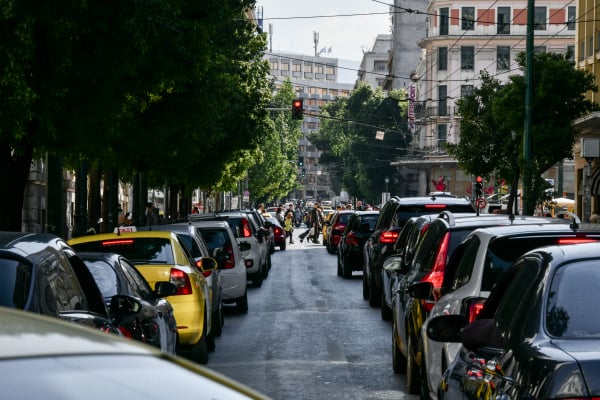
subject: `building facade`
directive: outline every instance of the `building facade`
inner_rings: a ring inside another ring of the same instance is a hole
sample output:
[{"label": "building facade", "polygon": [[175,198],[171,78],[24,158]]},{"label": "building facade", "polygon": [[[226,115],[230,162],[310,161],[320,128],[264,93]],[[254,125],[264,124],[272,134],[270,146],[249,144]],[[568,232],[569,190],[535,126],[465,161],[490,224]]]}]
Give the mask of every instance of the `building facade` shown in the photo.
[{"label": "building facade", "polygon": [[363,55],[358,73],[357,82],[366,82],[374,89],[383,87],[387,74],[387,65],[392,47],[392,34],[379,34],[376,38],[372,49],[363,53]]}]

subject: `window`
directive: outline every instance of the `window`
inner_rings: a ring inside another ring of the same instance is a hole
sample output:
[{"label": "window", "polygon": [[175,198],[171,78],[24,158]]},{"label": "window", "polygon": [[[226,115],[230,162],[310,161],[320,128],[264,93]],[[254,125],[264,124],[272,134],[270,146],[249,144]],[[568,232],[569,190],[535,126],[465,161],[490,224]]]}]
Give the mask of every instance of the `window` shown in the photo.
[{"label": "window", "polygon": [[441,116],[447,115],[447,86],[445,85],[439,85],[438,88],[438,115]]},{"label": "window", "polygon": [[475,8],[473,7],[462,7],[461,29],[464,30],[474,30],[475,16]]},{"label": "window", "polygon": [[474,87],[473,85],[461,85],[461,98],[463,98],[472,94]]},{"label": "window", "polygon": [[573,64],[575,63],[575,46],[573,45],[569,45],[568,44],[567,49],[568,60]]},{"label": "window", "polygon": [[386,62],[384,61],[374,61],[374,71],[380,71],[378,72],[385,71],[386,71]]},{"label": "window", "polygon": [[570,30],[575,30],[576,12],[576,6],[568,6],[567,9],[567,29]]},{"label": "window", "polygon": [[279,64],[278,59],[271,59],[270,62],[270,68],[271,70],[275,70],[279,69]]},{"label": "window", "polygon": [[304,68],[304,72],[308,73],[312,73],[313,71],[313,64],[309,63],[305,63]]},{"label": "window", "polygon": [[326,74],[335,74],[335,68],[336,67],[332,66],[327,65],[326,68]]},{"label": "window", "polygon": [[440,28],[439,34],[442,35],[448,35],[449,33],[449,8],[445,7],[446,8],[440,8],[439,11],[439,24]]},{"label": "window", "polygon": [[579,44],[580,49],[579,50],[579,57],[578,57],[580,61],[584,59],[585,57],[585,42],[583,41],[582,40]]},{"label": "window", "polygon": [[498,71],[505,70],[509,70],[510,68],[510,46],[497,46],[497,67],[496,67]]},{"label": "window", "polygon": [[448,51],[447,47],[439,47],[438,50],[438,70],[441,71],[443,70],[447,70],[448,56]]},{"label": "window", "polygon": [[587,57],[589,57],[593,56],[594,49],[593,40],[594,39],[593,36],[589,36],[587,40],[588,40],[587,51]]},{"label": "window", "polygon": [[437,128],[438,132],[438,146],[437,148],[439,152],[444,153],[446,152],[447,136],[447,124],[438,124]]},{"label": "window", "polygon": [[284,71],[289,71],[290,67],[289,68],[289,63],[281,63],[281,70]]},{"label": "window", "polygon": [[546,52],[546,46],[534,46],[534,54],[541,54]]},{"label": "window", "polygon": [[319,74],[323,74],[324,73],[324,69],[323,65],[319,64],[318,64],[316,65],[315,66],[315,73]]},{"label": "window", "polygon": [[293,72],[301,72],[301,64],[298,63],[294,63],[293,66]]},{"label": "window", "polygon": [[497,34],[510,34],[510,7],[498,7],[497,12]]},{"label": "window", "polygon": [[534,24],[533,29],[536,30],[546,30],[546,7],[544,6],[536,6],[534,10]]},{"label": "window", "polygon": [[464,70],[473,70],[474,68],[474,47],[472,46],[462,46],[461,49],[461,69]]}]

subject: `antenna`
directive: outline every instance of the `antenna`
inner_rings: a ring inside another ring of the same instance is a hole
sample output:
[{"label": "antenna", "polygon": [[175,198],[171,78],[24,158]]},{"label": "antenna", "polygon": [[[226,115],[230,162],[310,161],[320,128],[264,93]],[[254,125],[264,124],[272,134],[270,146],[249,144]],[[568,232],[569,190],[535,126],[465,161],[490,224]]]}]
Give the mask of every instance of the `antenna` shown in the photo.
[{"label": "antenna", "polygon": [[318,57],[319,54],[317,48],[318,50],[319,37],[319,33],[315,31],[313,31],[313,37],[315,53],[315,57]]}]

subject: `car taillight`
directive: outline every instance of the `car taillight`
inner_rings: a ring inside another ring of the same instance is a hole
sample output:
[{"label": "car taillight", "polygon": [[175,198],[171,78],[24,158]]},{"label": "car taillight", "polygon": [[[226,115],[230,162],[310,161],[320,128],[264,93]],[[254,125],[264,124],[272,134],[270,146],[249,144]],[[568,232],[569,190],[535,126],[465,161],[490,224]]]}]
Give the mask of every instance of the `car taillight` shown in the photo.
[{"label": "car taillight", "polygon": [[242,236],[245,237],[251,237],[252,235],[251,230],[249,226],[248,220],[244,219],[242,219]]},{"label": "car taillight", "polygon": [[382,244],[393,244],[395,243],[397,238],[398,238],[399,232],[395,231],[385,231],[387,232],[383,232],[380,236],[379,242]]},{"label": "car taillight", "polygon": [[557,244],[562,245],[574,244],[589,243],[593,243],[598,241],[590,238],[563,238],[558,240]]},{"label": "car taillight", "polygon": [[178,269],[172,268],[170,272],[170,282],[174,284],[177,289],[175,295],[185,295],[192,294],[192,286],[189,277],[185,272]]},{"label": "car taillight", "polygon": [[274,233],[279,236],[283,234],[283,230],[279,227],[275,227],[274,229]]},{"label": "car taillight", "polygon": [[134,241],[131,239],[121,239],[119,240],[114,240],[104,241],[102,242],[102,246],[112,246],[125,245],[129,245],[133,243]]},{"label": "car taillight", "polygon": [[346,236],[346,243],[349,245],[354,246],[358,246],[359,244],[359,242],[357,238],[354,234],[351,233]]},{"label": "car taillight", "polygon": [[473,322],[477,317],[483,308],[485,301],[484,299],[480,299],[473,301],[469,302],[468,306],[467,307],[467,316],[469,323]]},{"label": "car taillight", "polygon": [[235,258],[234,254],[233,249],[231,246],[227,246],[226,248],[225,246],[225,251],[229,254],[229,258],[225,261],[224,265],[224,269],[233,269],[235,266]]},{"label": "car taillight", "polygon": [[253,265],[253,260],[247,259],[246,258],[245,263],[246,268],[251,268]]},{"label": "car taillight", "polygon": [[427,210],[439,210],[446,209],[446,205],[442,204],[427,204],[423,207]]},{"label": "car taillight", "polygon": [[123,326],[119,326],[118,329],[123,335],[124,337],[128,338],[132,338],[133,336],[131,331],[125,327]]},{"label": "car taillight", "polygon": [[[434,290],[442,287],[443,280],[450,240],[450,233],[447,232],[441,241],[430,273],[425,276],[422,280],[424,282],[431,282]],[[429,300],[422,300],[422,304],[425,310],[429,312],[433,306],[434,302]]]}]

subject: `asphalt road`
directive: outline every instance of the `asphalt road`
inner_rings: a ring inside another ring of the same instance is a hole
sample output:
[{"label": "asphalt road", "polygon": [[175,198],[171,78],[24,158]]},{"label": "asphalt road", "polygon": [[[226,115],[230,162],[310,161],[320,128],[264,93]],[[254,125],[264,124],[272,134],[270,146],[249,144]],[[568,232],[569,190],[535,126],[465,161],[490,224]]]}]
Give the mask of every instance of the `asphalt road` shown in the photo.
[{"label": "asphalt road", "polygon": [[[222,336],[216,339],[216,352],[211,353],[207,367],[245,384],[274,399],[416,399],[419,397],[405,394],[405,376],[393,374],[391,350],[391,323],[382,321],[378,308],[371,308],[362,297],[362,274],[356,271],[352,279],[346,280],[337,276],[335,255],[328,254],[324,246],[305,242],[301,245],[296,238],[296,243],[272,255],[272,268],[261,288],[249,288],[249,310],[247,314],[238,314],[228,307]],[[303,228],[294,230],[296,236]]]}]

